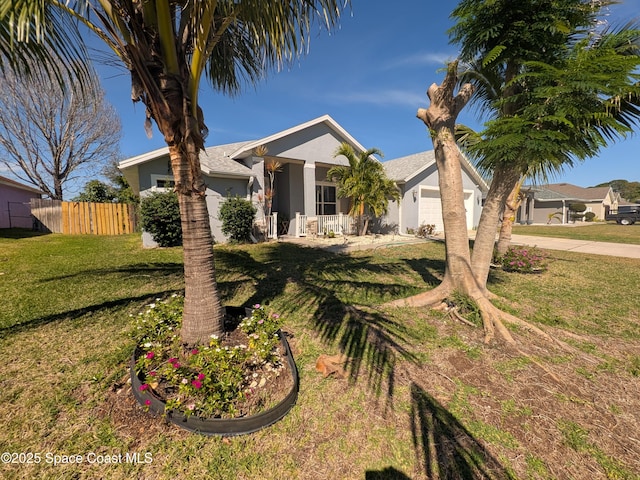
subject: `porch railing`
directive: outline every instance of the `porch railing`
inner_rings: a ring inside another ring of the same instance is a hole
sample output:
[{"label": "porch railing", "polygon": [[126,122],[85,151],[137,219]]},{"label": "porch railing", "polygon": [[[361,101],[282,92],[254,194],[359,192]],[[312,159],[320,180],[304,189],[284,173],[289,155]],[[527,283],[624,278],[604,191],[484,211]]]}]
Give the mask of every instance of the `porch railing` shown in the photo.
[{"label": "porch railing", "polygon": [[277,212],[273,212],[270,216],[266,217],[266,227],[267,238],[274,239],[278,239],[278,222],[277,218],[278,214]]},{"label": "porch railing", "polygon": [[329,232],[333,232],[335,234],[342,235],[351,234],[353,227],[353,218],[347,215],[341,213],[337,215],[328,215],[318,216],[318,234],[329,234]]},{"label": "porch railing", "polygon": [[309,216],[296,213],[296,236],[301,237],[311,234],[326,235],[332,232],[338,235],[345,235],[353,233],[355,223],[353,218],[347,215],[341,213],[336,215],[327,215]]}]

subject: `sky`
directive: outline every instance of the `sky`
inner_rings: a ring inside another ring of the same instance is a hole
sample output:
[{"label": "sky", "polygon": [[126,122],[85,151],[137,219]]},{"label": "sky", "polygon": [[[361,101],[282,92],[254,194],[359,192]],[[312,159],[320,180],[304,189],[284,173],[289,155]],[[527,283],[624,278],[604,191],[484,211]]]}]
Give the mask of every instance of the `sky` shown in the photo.
[{"label": "sky", "polygon": [[[447,31],[453,24],[449,16],[457,2],[422,0],[397,0],[390,9],[390,2],[383,0],[352,0],[351,9],[344,12],[339,28],[330,34],[317,28],[312,36],[308,54],[277,72],[272,72],[256,86],[247,86],[232,99],[205,86],[199,95],[209,133],[207,146],[261,138],[327,114],[351,134],[365,148],[377,148],[384,153],[383,162],[433,148],[424,124],[416,118],[416,109],[428,107],[427,88],[433,83],[440,83],[444,77],[443,67],[446,61],[456,58],[458,48],[449,44]],[[587,187],[617,179],[640,181],[640,132],[601,151],[599,155],[565,171],[551,180]],[[146,136],[144,128],[144,106],[130,102],[129,76],[124,71],[101,65],[98,69],[108,99],[120,114],[123,130],[121,153],[126,158],[166,146],[160,133],[155,128],[151,140]],[[640,16],[640,0],[626,0],[610,9],[608,20],[614,25]],[[467,106],[458,118],[459,122],[477,128],[481,125],[476,111]]]}]

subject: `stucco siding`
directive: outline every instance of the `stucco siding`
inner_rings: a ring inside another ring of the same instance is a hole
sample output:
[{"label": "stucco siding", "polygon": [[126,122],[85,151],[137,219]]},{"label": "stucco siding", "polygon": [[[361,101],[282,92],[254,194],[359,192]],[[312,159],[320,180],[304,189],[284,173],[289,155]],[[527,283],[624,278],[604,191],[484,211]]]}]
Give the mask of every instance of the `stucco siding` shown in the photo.
[{"label": "stucco siding", "polygon": [[9,185],[0,185],[0,228],[33,228],[33,222],[29,205],[31,198],[40,198],[41,195],[23,190]]},{"label": "stucco siding", "polygon": [[213,238],[216,243],[223,243],[227,241],[227,237],[222,232],[222,223],[219,217],[219,212],[221,204],[228,198],[238,196],[245,199],[247,198],[248,181],[241,179],[225,179],[205,176],[205,182],[207,185],[206,196]]},{"label": "stucco siding", "polygon": [[334,131],[326,125],[322,123],[310,127],[282,138],[278,139],[267,144],[268,151],[270,156],[276,156],[290,159],[301,160],[312,163],[319,162],[334,164],[343,164],[344,160],[334,159],[333,157],[337,149],[344,140]]},{"label": "stucco siding", "polygon": [[169,178],[173,178],[170,163],[169,157],[168,155],[147,162],[139,165],[138,170],[139,180],[140,184],[139,189],[141,193],[150,189],[155,186],[152,182],[152,175],[165,175]]}]

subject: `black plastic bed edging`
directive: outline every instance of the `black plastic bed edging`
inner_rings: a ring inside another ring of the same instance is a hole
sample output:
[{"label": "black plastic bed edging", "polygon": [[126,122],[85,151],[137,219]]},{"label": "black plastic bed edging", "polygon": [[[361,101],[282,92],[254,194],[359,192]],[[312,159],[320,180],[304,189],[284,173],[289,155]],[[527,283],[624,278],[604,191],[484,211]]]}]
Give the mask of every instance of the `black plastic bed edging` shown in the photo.
[{"label": "black plastic bed edging", "polygon": [[[253,433],[271,425],[283,418],[296,403],[299,389],[299,381],[297,369],[288,343],[284,334],[278,330],[278,335],[282,344],[293,379],[293,386],[290,392],[283,400],[273,407],[256,415],[228,419],[214,418],[201,418],[194,415],[188,417],[178,411],[172,410],[165,411],[165,403],[150,390],[141,391],[142,379],[136,374],[135,361],[140,351],[138,347],[132,356],[130,369],[132,389],[134,396],[140,405],[148,407],[151,412],[160,415],[166,414],[166,419],[179,427],[189,431],[205,435],[233,436]],[[150,404],[145,404],[148,399]]]}]

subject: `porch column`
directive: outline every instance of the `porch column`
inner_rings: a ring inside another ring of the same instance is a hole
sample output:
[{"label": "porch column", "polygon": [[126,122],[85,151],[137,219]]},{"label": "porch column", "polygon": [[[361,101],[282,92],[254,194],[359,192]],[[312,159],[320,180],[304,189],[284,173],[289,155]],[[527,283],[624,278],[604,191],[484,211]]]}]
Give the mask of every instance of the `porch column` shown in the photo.
[{"label": "porch column", "polygon": [[316,181],[315,164],[307,162],[304,164],[303,177],[304,186],[303,184],[304,198],[304,214],[308,216],[316,216],[316,208],[315,189]]}]

